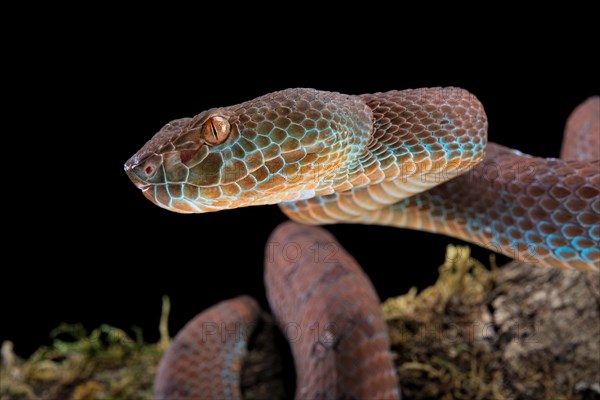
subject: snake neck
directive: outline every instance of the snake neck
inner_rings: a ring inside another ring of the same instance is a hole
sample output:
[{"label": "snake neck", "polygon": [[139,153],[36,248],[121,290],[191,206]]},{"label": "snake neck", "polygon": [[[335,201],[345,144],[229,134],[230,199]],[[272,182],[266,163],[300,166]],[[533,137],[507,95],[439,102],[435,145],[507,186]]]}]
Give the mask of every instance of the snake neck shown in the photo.
[{"label": "snake neck", "polygon": [[369,131],[350,132],[342,131],[332,136],[346,147],[351,140],[353,147],[348,150],[349,155],[331,176],[333,184],[327,186],[326,190],[318,191],[315,195],[322,195],[375,185],[400,178],[415,186],[415,193],[424,190],[423,186],[430,187],[466,172],[483,160],[486,141],[487,119],[479,102],[467,91],[456,88],[431,88],[380,93],[357,96],[352,101],[362,100],[366,106],[371,120]]},{"label": "snake neck", "polygon": [[333,187],[334,193],[323,191],[313,198],[280,204],[282,211],[292,219],[305,223],[320,224],[360,220],[361,216],[422,192],[464,173],[483,160],[486,141],[487,121],[482,105],[473,95],[461,89],[451,88],[432,88],[381,93],[359,96],[372,112],[372,133],[364,149],[348,167],[346,174],[341,176]]}]

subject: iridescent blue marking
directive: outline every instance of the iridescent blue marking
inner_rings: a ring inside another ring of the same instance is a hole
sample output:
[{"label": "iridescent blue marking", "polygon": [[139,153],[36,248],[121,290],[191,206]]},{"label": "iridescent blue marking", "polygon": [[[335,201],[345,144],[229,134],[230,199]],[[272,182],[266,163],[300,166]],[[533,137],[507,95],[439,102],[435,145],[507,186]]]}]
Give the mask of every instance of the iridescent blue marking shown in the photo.
[{"label": "iridescent blue marking", "polygon": [[564,246],[560,248],[559,248],[553,252],[563,261],[567,261],[575,257],[576,256],[576,252],[569,246]]},{"label": "iridescent blue marking", "polygon": [[583,250],[590,246],[581,246],[581,242],[586,241],[586,238],[580,237],[578,237],[573,240],[572,241],[572,242],[576,249],[581,250]]},{"label": "iridescent blue marking", "polygon": [[511,238],[515,238],[519,236],[520,233],[518,228],[511,226],[506,230],[506,234]]},{"label": "iridescent blue marking", "polygon": [[573,236],[568,234],[569,229],[573,229],[573,227],[577,227],[575,225],[571,224],[565,224],[565,225],[561,227],[561,231],[562,235],[568,238],[571,238],[575,236]]},{"label": "iridescent blue marking", "polygon": [[597,263],[600,258],[600,250],[595,248],[591,248],[584,250],[582,253],[583,258],[584,258],[591,263],[596,262]]},{"label": "iridescent blue marking", "polygon": [[224,356],[224,363],[220,374],[223,381],[230,383],[224,386],[224,394],[226,399],[233,398],[233,395],[231,391],[231,387],[240,387],[239,377],[236,373],[236,369],[233,367],[234,361],[242,358],[246,351],[246,342],[241,334],[237,330],[233,337],[228,340],[225,348],[232,348]]},{"label": "iridescent blue marking", "polygon": [[536,232],[529,231],[525,233],[525,238],[526,242],[531,243],[538,243],[540,239],[540,237],[538,233]]},{"label": "iridescent blue marking", "polygon": [[557,245],[552,243],[553,240],[559,240],[561,239],[561,235],[557,234],[549,234],[545,239],[546,243],[550,249],[555,249],[558,247]]},{"label": "iridescent blue marking", "polygon": [[[180,196],[177,197],[175,196],[171,193],[171,189],[172,185],[166,185],[167,192],[170,198],[169,205],[170,208],[172,205],[172,200],[178,200],[182,199],[183,193],[183,186],[180,191]],[[176,182],[175,184],[177,184]]]}]

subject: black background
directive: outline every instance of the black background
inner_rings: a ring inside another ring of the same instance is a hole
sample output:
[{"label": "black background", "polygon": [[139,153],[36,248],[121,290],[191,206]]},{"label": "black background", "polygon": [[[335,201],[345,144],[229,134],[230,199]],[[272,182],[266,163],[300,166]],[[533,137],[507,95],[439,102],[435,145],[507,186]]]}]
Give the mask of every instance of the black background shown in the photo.
[{"label": "black background", "polygon": [[[83,322],[89,329],[104,322],[128,329],[134,324],[142,327],[147,339],[156,340],[162,294],[168,294],[172,301],[171,332],[175,332],[193,315],[218,301],[244,293],[254,295],[266,306],[262,281],[263,250],[269,233],[285,218],[275,205],[196,215],[180,215],[155,207],[129,182],[122,168],[124,162],[169,120],[194,115],[210,107],[235,104],[275,90],[293,87],[311,87],[353,94],[428,86],[460,86],[474,93],[484,104],[490,121],[489,139],[537,156],[558,156],[564,121],[575,106],[598,91],[597,68],[588,55],[596,50],[594,35],[582,24],[567,30],[548,20],[531,29],[530,20],[508,21],[497,27],[458,22],[447,24],[419,21],[410,28],[399,20],[366,26],[362,20],[299,25],[296,21],[250,21],[244,24],[212,14],[199,16],[195,22],[185,22],[165,16],[170,25],[148,20],[143,28],[130,28],[132,15],[111,18],[91,29],[80,44],[73,40],[84,31],[86,22],[38,41],[39,50],[28,64],[34,71],[12,78],[21,88],[13,97],[10,135],[19,145],[11,147],[17,159],[6,179],[6,254],[10,256],[2,269],[0,339],[14,340],[17,353],[26,354],[48,340],[48,332],[61,322]],[[327,227],[366,269],[382,298],[403,293],[411,286],[424,287],[433,283],[447,244],[457,240],[425,233],[375,226],[341,225]],[[489,252],[478,248],[475,256],[487,261]],[[229,39],[223,31],[236,28],[236,39]]]}]

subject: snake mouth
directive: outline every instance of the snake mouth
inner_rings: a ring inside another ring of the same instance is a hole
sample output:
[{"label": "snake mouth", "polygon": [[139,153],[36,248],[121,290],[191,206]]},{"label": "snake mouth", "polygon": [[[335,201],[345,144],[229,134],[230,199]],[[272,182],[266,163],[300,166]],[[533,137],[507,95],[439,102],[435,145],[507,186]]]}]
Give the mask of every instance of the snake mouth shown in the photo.
[{"label": "snake mouth", "polygon": [[141,190],[144,197],[145,197],[149,200],[154,204],[160,207],[166,207],[166,206],[157,201],[156,196],[155,189],[154,191],[155,185],[151,184],[146,184],[144,185],[138,186]]},{"label": "snake mouth", "polygon": [[126,166],[125,171],[129,178],[136,187],[141,190],[144,196],[153,203],[160,206],[160,204],[156,201],[154,188],[156,185],[151,183],[143,182],[134,172],[132,168],[127,168]]},{"label": "snake mouth", "polygon": [[141,190],[143,195],[149,200],[156,205],[162,207],[166,207],[159,203],[156,198],[155,188],[156,184],[150,183],[145,182],[140,179],[137,174],[135,174],[132,168],[127,168],[126,166],[125,171],[129,178],[136,187]]},{"label": "snake mouth", "polygon": [[125,171],[128,177],[135,186],[143,191],[144,191],[148,189],[153,185],[143,181],[134,171],[133,167],[129,166],[126,163],[125,170]]}]

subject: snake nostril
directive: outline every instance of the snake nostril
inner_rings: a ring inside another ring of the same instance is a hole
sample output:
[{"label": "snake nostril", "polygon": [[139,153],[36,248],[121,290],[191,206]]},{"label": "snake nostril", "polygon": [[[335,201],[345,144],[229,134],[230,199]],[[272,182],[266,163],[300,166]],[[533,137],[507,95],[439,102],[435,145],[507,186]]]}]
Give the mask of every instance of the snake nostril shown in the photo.
[{"label": "snake nostril", "polygon": [[139,188],[145,187],[149,182],[156,175],[157,169],[157,165],[151,161],[147,161],[140,164],[130,164],[126,165],[125,171],[130,180]]},{"label": "snake nostril", "polygon": [[143,179],[149,179],[153,177],[157,172],[158,167],[159,169],[159,164],[153,159],[149,159],[144,163],[135,168],[137,170],[137,174]]}]

